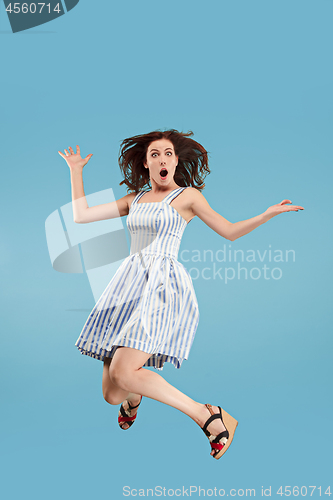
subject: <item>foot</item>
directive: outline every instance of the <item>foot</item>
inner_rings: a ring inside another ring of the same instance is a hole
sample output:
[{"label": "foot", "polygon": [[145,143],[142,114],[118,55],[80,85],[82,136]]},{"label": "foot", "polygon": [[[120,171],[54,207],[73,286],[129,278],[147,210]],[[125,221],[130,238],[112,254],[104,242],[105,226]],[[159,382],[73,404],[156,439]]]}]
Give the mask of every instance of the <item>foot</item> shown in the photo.
[{"label": "foot", "polygon": [[[129,399],[124,401],[122,404],[123,408],[128,416],[131,417],[135,416],[139,407],[140,406],[137,406],[141,401],[141,396],[132,394]],[[119,424],[120,426],[123,430],[126,430],[132,425],[127,422],[123,422],[125,423]],[[119,410],[118,416],[122,418],[122,415],[120,411]],[[131,410],[129,404],[133,407],[136,406],[136,407]]]},{"label": "foot", "polygon": [[[207,429],[214,437],[221,433],[221,432],[226,431],[226,428],[221,420],[216,418],[208,425]],[[201,428],[202,428],[211,415],[210,411],[208,409],[204,404],[202,406],[199,417],[198,422]],[[212,406],[212,411],[213,409],[214,414],[220,415],[219,407],[215,406]],[[213,456],[218,453],[218,449],[212,449],[210,455]],[[218,441],[223,444],[222,440]]]}]

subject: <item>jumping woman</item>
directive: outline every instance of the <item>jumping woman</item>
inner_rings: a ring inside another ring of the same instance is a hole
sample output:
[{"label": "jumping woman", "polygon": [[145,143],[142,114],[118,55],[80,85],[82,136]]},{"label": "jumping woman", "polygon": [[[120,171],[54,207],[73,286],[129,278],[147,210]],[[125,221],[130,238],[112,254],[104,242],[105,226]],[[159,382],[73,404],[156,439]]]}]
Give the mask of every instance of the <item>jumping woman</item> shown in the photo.
[{"label": "jumping woman", "polygon": [[93,154],[81,158],[79,145],[75,153],[71,147],[62,154],[70,169],[74,221],[79,224],[127,216],[127,226],[131,236],[131,253],[122,263],[90,314],[75,345],[84,354],[104,362],[102,384],[104,399],[111,405],[121,404],[118,419],[121,429],[128,430],[134,422],[142,397],[150,398],[175,408],[186,414],[198,424],[209,439],[213,458],[219,459],[231,444],[238,422],[219,406],[196,402],[165,381],[158,373],[144,368],[149,366],[161,371],[165,362],[172,363],[177,369],[188,356],[199,321],[198,305],[190,274],[177,259],[183,232],[195,215],[219,235],[232,241],[250,232],[273,217],[284,212],[303,210],[301,206],[290,205],[291,201],[286,199],[270,207],[259,216],[232,224],[211,208],[201,192],[205,186],[203,179],[209,173],[207,152],[202,145],[190,138],[194,134],[168,130],[135,136],[124,140],[120,146],[119,165],[124,177],[120,185],[127,184],[128,194],[116,201],[92,207],[88,206],[83,188],[82,170]]}]

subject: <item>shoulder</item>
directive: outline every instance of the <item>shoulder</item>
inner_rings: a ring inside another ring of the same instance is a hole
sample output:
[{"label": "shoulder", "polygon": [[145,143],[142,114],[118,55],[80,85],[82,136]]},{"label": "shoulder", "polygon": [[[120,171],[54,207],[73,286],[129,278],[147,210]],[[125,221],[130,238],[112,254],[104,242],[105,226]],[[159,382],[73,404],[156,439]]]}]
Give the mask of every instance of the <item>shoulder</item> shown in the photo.
[{"label": "shoulder", "polygon": [[124,197],[126,200],[133,201],[134,198],[138,195],[140,191],[136,192],[131,192],[129,193]]},{"label": "shoulder", "polygon": [[201,191],[195,188],[190,187],[185,191],[188,191],[188,199],[189,205],[193,214],[197,216],[201,219],[207,224],[207,221],[211,218],[217,214],[212,208]]},{"label": "shoulder", "polygon": [[196,205],[202,203],[207,203],[206,199],[200,190],[197,189],[193,187],[187,187],[186,190],[185,189],[187,199],[191,202],[191,205]]},{"label": "shoulder", "polygon": [[188,186],[187,188],[183,190],[183,195],[184,207],[185,208],[190,211],[193,217],[198,215],[200,219],[204,211],[208,209],[212,210],[203,194],[202,195],[201,191],[192,186]]},{"label": "shoulder", "polygon": [[195,196],[199,195],[203,196],[200,190],[196,188],[189,186],[186,188],[186,192],[190,194],[191,196]]},{"label": "shoulder", "polygon": [[138,190],[140,191],[134,192],[129,193],[123,198],[125,202],[126,202],[128,207],[128,211],[129,211],[133,201],[137,196],[139,194],[146,191],[143,190]]},{"label": "shoulder", "polygon": [[128,215],[130,207],[134,199],[137,195],[139,193],[135,192],[131,192],[116,201],[120,216],[127,215]]}]

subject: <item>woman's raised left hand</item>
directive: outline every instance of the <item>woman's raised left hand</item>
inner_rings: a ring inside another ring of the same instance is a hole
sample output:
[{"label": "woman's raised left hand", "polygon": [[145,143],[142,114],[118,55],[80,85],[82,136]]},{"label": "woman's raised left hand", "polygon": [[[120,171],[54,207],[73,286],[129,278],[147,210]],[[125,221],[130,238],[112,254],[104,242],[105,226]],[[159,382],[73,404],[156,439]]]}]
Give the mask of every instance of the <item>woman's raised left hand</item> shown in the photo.
[{"label": "woman's raised left hand", "polygon": [[265,214],[269,216],[271,218],[279,214],[284,212],[293,211],[304,210],[304,207],[300,206],[292,205],[288,205],[288,203],[293,203],[289,200],[286,199],[275,205],[269,207],[264,213]]}]

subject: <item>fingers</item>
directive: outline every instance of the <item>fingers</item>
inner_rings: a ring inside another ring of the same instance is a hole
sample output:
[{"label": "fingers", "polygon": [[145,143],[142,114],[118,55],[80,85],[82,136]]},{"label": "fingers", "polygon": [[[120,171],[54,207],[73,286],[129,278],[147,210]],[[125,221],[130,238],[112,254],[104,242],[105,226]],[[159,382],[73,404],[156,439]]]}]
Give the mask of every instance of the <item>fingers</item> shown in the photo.
[{"label": "fingers", "polygon": [[301,206],[291,205],[285,208],[292,209],[298,209],[296,210],[300,209],[304,209],[305,208]]},{"label": "fingers", "polygon": [[292,205],[293,206],[289,206],[285,207],[285,211],[293,211],[304,210],[304,207],[300,206],[296,206]]},{"label": "fingers", "polygon": [[[300,206],[290,205],[288,205],[284,207],[286,209],[283,211],[293,211],[304,210],[304,207]],[[286,199],[284,200],[277,205],[281,205],[280,206],[287,204],[285,203],[292,203],[291,200],[288,200]]]},{"label": "fingers", "polygon": [[[68,149],[64,149],[65,154],[64,155],[61,151],[57,151],[65,160],[70,167],[70,168],[74,167],[77,168],[77,166],[82,166],[86,165],[93,155],[94,154],[89,154],[83,159],[81,158],[79,145],[76,145],[76,154],[71,145]],[[69,159],[69,157],[73,157],[74,158]]]},{"label": "fingers", "polygon": [[64,149],[65,155],[65,157],[59,150],[58,153],[64,158],[72,155],[79,154],[80,156],[80,149],[78,145],[77,146],[77,153],[75,153],[72,147],[70,147],[68,148],[70,152],[69,153],[67,149]]}]

